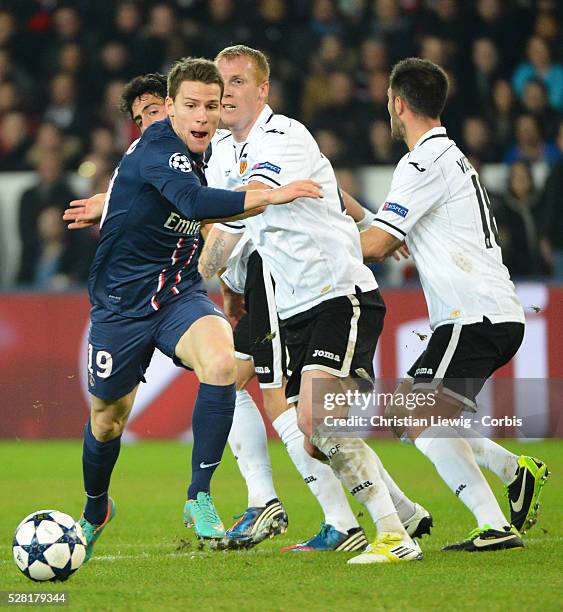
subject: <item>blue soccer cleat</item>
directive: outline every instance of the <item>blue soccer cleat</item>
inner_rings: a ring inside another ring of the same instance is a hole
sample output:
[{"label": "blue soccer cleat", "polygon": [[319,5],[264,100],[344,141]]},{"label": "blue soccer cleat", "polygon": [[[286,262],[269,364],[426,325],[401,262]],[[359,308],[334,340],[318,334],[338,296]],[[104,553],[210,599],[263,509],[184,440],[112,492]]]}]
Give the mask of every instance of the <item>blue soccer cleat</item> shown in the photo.
[{"label": "blue soccer cleat", "polygon": [[250,507],[244,513],[239,516],[237,521],[226,533],[223,541],[223,545],[228,548],[251,548],[258,544],[267,538],[272,538],[277,535],[284,533],[287,529],[288,525],[288,516],[281,502],[277,499],[273,499],[262,507]]},{"label": "blue soccer cleat", "polygon": [[92,556],[93,548],[96,542],[109,522],[114,518],[116,511],[114,500],[110,497],[108,499],[108,509],[104,521],[99,525],[94,524],[87,521],[83,514],[79,521],[79,524],[82,529],[86,542],[86,553],[84,563],[88,562]]},{"label": "blue soccer cleat", "polygon": [[281,552],[310,552],[333,551],[342,551],[346,552],[359,551],[363,551],[369,545],[364,530],[360,527],[352,528],[346,533],[339,532],[331,525],[326,524],[322,521],[320,532],[305,542],[283,548]]}]

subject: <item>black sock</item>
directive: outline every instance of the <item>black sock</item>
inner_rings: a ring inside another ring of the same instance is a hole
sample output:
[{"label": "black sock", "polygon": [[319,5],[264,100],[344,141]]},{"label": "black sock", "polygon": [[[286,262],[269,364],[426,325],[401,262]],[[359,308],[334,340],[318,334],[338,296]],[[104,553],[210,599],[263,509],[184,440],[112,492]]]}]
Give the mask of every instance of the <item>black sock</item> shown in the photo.
[{"label": "black sock", "polygon": [[223,386],[201,383],[195,405],[192,420],[193,442],[192,461],[192,480],[188,490],[188,499],[196,499],[198,492],[210,492],[210,479],[221,460],[231,427],[235,403],[235,384]]},{"label": "black sock", "polygon": [[96,525],[103,523],[108,509],[108,493],[111,475],[120,451],[121,436],[107,442],[98,442],[92,432],[89,420],[84,430],[83,453],[83,472],[84,486],[87,497],[84,513],[86,520]]}]

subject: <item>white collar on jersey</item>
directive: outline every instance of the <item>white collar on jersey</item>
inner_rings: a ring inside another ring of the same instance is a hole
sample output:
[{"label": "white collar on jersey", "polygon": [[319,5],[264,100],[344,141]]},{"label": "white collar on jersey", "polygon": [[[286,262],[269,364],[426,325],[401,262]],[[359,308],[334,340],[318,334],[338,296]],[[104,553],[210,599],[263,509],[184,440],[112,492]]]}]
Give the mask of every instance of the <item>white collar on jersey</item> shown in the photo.
[{"label": "white collar on jersey", "polygon": [[246,140],[243,142],[236,142],[233,137],[233,146],[240,146],[245,144],[250,141],[257,131],[263,127],[271,118],[274,114],[270,106],[266,104],[264,108],[259,115],[256,120],[247,136]]},{"label": "white collar on jersey", "polygon": [[419,140],[414,144],[413,150],[420,146],[429,139],[439,137],[447,137],[446,128],[442,126],[438,126],[440,127],[435,127],[429,130],[419,138]]}]

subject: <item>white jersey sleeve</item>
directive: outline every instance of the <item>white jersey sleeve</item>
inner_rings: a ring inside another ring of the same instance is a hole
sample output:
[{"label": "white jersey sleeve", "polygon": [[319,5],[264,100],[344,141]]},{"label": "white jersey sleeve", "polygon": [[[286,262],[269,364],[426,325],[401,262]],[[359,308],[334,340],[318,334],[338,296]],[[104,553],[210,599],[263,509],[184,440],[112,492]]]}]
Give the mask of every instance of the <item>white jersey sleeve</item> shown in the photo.
[{"label": "white jersey sleeve", "polygon": [[386,201],[380,207],[372,224],[388,232],[400,240],[404,240],[409,232],[424,215],[441,206],[447,200],[447,186],[441,175],[439,167],[433,164],[425,164],[429,167],[408,160],[407,154],[399,163],[394,172],[391,187]]},{"label": "white jersey sleeve", "polygon": [[310,143],[301,138],[301,130],[295,128],[292,124],[293,120],[285,117],[276,119],[275,127],[264,126],[264,133],[255,153],[255,161],[250,169],[247,182],[255,180],[269,185],[274,188],[287,184],[294,180],[308,178],[312,175],[311,158],[308,150]]}]

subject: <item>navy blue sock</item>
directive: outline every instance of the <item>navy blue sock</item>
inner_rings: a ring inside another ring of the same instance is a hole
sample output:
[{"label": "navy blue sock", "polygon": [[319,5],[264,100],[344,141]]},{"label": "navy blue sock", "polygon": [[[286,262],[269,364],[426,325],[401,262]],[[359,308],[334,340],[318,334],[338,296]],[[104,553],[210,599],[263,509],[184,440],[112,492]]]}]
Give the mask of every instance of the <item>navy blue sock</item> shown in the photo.
[{"label": "navy blue sock", "polygon": [[193,443],[192,460],[192,480],[188,489],[188,499],[195,499],[199,492],[209,492],[211,478],[217,466],[221,461],[232,423],[235,404],[235,384],[223,386],[201,383],[195,405],[192,418]]},{"label": "navy blue sock", "polygon": [[107,442],[101,442],[95,439],[91,429],[90,419],[84,430],[83,453],[82,457],[84,486],[87,498],[84,515],[89,522],[98,525],[102,523],[106,517],[108,506],[108,491],[112,472],[120,452],[121,436]]}]

